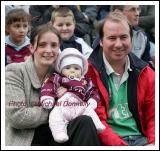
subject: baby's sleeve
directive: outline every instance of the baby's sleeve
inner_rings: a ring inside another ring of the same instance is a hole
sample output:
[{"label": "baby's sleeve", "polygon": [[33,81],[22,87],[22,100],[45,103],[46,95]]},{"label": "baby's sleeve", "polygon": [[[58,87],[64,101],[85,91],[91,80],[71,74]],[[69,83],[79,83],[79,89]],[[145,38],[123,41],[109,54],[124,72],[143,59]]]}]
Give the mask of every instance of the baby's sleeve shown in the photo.
[{"label": "baby's sleeve", "polygon": [[61,77],[57,74],[53,74],[47,79],[46,79],[41,88],[41,92],[40,93],[42,99],[42,97],[44,98],[49,97],[49,98],[53,97],[55,100],[57,97],[57,93],[56,95],[57,90],[60,85],[60,83]]}]

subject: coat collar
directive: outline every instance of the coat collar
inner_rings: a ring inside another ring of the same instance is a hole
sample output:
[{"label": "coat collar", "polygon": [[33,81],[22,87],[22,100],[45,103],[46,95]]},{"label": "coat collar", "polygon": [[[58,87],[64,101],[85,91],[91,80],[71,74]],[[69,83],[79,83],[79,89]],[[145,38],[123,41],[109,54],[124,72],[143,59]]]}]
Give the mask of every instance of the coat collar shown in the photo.
[{"label": "coat collar", "polygon": [[99,71],[103,68],[104,64],[103,57],[102,53],[103,51],[101,47],[99,47],[93,51],[89,58],[89,59],[96,69]]},{"label": "coat collar", "polygon": [[135,70],[139,70],[140,71],[145,68],[148,64],[148,63],[140,59],[135,55],[131,52],[128,54],[129,58],[131,67],[131,69]]},{"label": "coat collar", "polygon": [[[104,70],[104,66],[103,55],[103,51],[101,47],[100,47],[96,49],[95,49],[90,56],[89,59],[97,70],[99,71]],[[132,70],[136,68],[137,69],[141,70],[147,66],[148,64],[142,60],[140,59],[131,52],[128,54],[130,62],[130,67]]]}]

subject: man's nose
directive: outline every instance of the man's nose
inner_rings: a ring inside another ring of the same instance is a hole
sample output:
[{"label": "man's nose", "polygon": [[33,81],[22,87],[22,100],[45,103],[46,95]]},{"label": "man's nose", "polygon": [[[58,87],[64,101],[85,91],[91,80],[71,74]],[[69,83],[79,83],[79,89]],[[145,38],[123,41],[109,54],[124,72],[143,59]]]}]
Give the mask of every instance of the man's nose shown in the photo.
[{"label": "man's nose", "polygon": [[122,46],[122,42],[120,38],[117,38],[115,43],[115,47],[119,47],[118,48]]}]

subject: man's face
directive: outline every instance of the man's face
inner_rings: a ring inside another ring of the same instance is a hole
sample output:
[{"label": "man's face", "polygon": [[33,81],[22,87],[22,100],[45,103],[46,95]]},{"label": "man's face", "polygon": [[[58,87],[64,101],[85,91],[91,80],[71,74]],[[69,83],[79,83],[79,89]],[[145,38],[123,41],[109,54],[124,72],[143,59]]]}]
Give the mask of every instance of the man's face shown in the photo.
[{"label": "man's face", "polygon": [[123,11],[123,13],[127,18],[132,26],[134,26],[138,25],[139,21],[139,16],[141,11],[139,5],[125,5]]},{"label": "man's face", "polygon": [[125,62],[126,57],[129,52],[131,48],[131,42],[130,31],[128,23],[124,21],[119,22],[111,21],[113,20],[109,20],[105,22],[103,30],[104,34],[103,38],[101,40],[100,45],[102,46],[103,50],[104,53],[106,58],[110,64],[115,63],[120,63]]}]

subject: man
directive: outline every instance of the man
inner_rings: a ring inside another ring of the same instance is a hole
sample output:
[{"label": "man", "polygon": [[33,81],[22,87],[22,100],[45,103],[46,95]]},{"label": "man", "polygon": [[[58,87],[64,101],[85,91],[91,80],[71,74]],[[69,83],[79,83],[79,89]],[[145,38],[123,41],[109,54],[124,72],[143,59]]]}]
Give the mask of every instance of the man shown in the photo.
[{"label": "man", "polygon": [[[132,29],[132,47],[131,51],[138,57],[150,64],[150,66],[154,69],[153,63],[154,49],[155,46],[154,43],[150,42],[145,32],[140,29],[142,28],[138,27],[139,21],[139,16],[141,11],[139,5],[114,5],[112,6],[111,7],[111,11],[122,12],[127,18]],[[99,48],[99,37],[97,37],[94,41],[92,45],[93,49]]]},{"label": "man", "polygon": [[144,29],[144,30],[148,35],[150,40],[154,43],[155,43],[155,5],[140,5],[141,11],[140,17],[139,20],[139,26]]},{"label": "man", "polygon": [[138,26],[139,24],[141,9],[139,5],[113,5],[112,7],[111,5],[111,10],[114,11],[121,11],[127,18],[129,22],[129,23],[132,27],[133,32],[132,36],[132,40],[133,46],[132,44],[132,49],[131,51],[137,56],[143,60],[147,62],[152,66],[152,61],[151,52],[153,48],[154,50],[154,44],[149,41],[149,39],[144,31]]},{"label": "man", "polygon": [[99,33],[100,37],[100,45],[102,48],[93,51],[89,59],[91,63],[88,72],[88,76],[92,79],[94,83],[97,87],[101,96],[101,100],[98,105],[97,112],[102,122],[107,128],[98,134],[101,141],[102,145],[121,146],[125,145],[136,146],[153,145],[155,142],[155,95],[154,97],[155,88],[154,90],[155,82],[154,84],[155,76],[154,71],[149,67],[147,63],[140,59],[131,52],[131,30],[128,22],[126,18],[122,13],[118,12],[111,12],[105,19],[100,29]]}]

